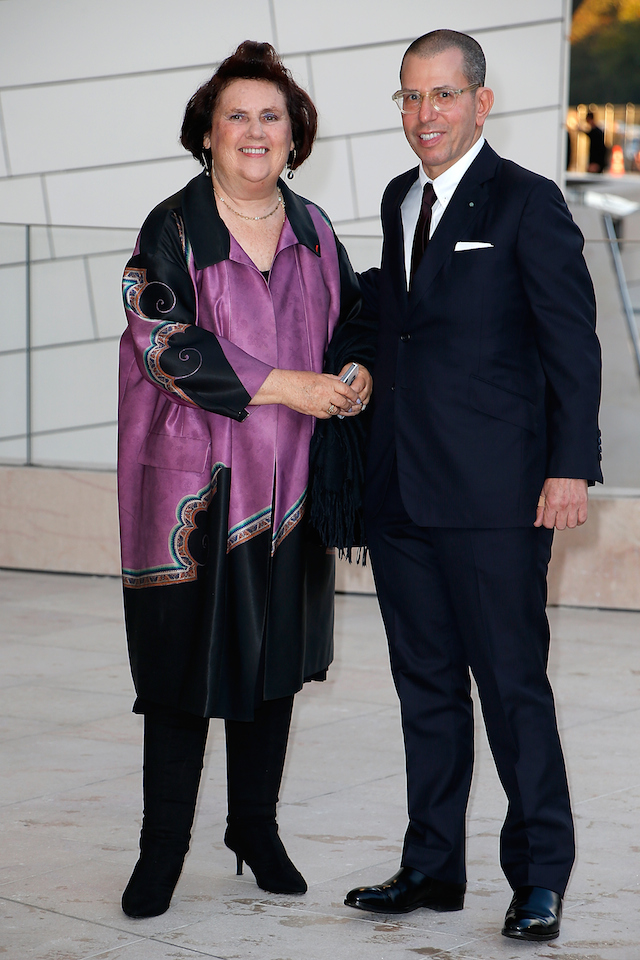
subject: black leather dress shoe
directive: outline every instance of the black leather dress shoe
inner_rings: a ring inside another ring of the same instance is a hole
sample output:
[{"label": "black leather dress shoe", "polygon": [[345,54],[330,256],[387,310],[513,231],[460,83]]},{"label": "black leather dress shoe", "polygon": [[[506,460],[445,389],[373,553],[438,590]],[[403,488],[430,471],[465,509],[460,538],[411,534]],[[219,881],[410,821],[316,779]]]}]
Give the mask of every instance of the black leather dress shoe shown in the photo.
[{"label": "black leather dress shoe", "polygon": [[555,892],[542,887],[524,886],[516,888],[514,896],[506,914],[502,935],[512,938],[531,941],[548,941],[558,938],[562,911],[562,898]]},{"label": "black leather dress shoe", "polygon": [[449,883],[433,879],[412,868],[402,867],[394,877],[377,886],[356,888],[350,891],[345,898],[345,904],[355,908],[378,913],[407,913],[421,907],[437,911],[457,911],[463,908],[466,885]]}]

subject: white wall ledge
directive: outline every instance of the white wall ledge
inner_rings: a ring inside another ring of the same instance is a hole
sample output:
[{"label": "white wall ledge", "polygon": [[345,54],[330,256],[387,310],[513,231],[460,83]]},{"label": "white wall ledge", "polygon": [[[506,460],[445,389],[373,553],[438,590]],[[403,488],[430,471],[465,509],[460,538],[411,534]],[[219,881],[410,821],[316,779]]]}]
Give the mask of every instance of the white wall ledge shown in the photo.
[{"label": "white wall ledge", "polygon": [[[0,466],[0,567],[31,570],[119,576],[120,571],[115,472]],[[589,520],[580,528],[556,533],[549,575],[549,604],[618,609],[640,610],[640,490],[602,488],[600,493],[592,497]],[[336,588],[340,592],[375,593],[371,568],[339,561]]]}]

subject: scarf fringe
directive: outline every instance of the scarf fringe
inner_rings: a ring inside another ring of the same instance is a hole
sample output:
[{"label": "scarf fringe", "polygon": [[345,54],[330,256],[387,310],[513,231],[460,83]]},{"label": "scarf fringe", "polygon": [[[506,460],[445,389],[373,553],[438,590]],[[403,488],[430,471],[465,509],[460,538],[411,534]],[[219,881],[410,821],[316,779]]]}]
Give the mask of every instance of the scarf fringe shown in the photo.
[{"label": "scarf fringe", "polygon": [[353,552],[355,547],[355,562],[365,565],[367,553],[363,519],[362,495],[364,474],[364,451],[365,431],[357,418],[341,420],[333,418],[317,422],[310,450],[309,509],[309,521],[325,546],[338,548],[340,557],[354,563]]}]

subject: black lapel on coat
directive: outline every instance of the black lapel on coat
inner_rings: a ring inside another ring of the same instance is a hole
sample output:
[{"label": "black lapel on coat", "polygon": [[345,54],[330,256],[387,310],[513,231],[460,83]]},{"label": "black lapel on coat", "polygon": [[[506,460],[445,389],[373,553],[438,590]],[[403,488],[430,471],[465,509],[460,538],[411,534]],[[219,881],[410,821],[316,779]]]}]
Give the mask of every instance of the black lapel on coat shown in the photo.
[{"label": "black lapel on coat", "polygon": [[[229,231],[219,215],[215,200],[211,178],[204,171],[185,186],[182,197],[182,208],[186,231],[190,241],[197,269],[202,269],[229,258],[230,246]],[[320,256],[319,240],[315,226],[303,199],[291,191],[282,180],[278,180],[278,185],[282,193],[289,222],[299,242]]]},{"label": "black lapel on coat", "polygon": [[[409,314],[413,313],[425,294],[447,258],[453,254],[455,243],[462,238],[469,238],[472,225],[489,199],[488,183],[495,175],[500,158],[486,143],[480,153],[462,179],[446,209],[430,241],[425,254],[416,272],[409,298]],[[474,239],[482,241],[485,237],[478,237]]]},{"label": "black lapel on coat", "polygon": [[200,175],[191,180],[183,190],[182,207],[186,230],[192,249],[197,269],[201,269],[229,258],[230,246],[229,233],[217,210],[211,178],[204,170]]},{"label": "black lapel on coat", "polygon": [[[317,231],[308,210],[308,201],[291,191],[283,181],[279,179],[278,184],[283,196],[287,216],[290,224],[299,242],[318,255],[321,255]],[[321,209],[321,212],[329,224],[330,222],[325,213]]]},{"label": "black lapel on coat", "polygon": [[408,296],[407,292],[404,245],[404,236],[401,213],[401,206],[409,190],[418,177],[418,167],[415,167],[392,181],[385,193],[382,206],[382,216],[384,237],[383,268],[387,266],[391,280],[392,288],[397,298],[401,311],[399,317],[403,317],[406,313]]}]

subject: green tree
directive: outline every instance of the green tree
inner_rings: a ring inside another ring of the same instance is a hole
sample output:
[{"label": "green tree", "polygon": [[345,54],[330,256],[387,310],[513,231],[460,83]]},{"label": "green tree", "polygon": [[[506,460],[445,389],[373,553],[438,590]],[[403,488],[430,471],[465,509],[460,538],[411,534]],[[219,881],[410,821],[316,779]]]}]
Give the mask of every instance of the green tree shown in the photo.
[{"label": "green tree", "polygon": [[640,0],[584,0],[575,10],[573,21],[570,79],[570,103],[640,102]]}]

